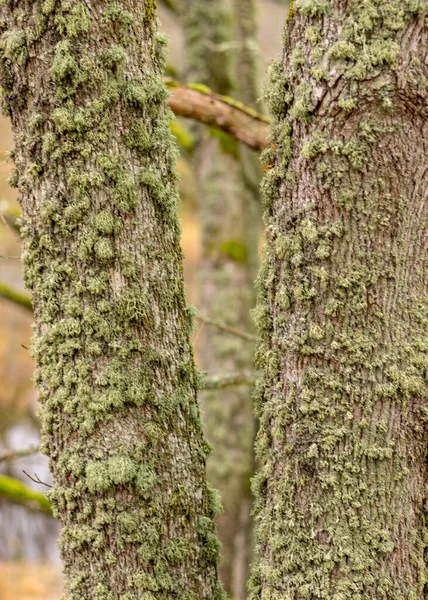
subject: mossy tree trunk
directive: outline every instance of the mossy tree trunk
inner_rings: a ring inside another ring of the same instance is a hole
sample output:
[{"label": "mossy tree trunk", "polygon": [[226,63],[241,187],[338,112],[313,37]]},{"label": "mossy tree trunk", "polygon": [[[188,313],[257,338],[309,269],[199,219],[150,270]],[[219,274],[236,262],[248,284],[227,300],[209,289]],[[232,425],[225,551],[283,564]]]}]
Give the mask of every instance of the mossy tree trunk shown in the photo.
[{"label": "mossy tree trunk", "polygon": [[3,106],[11,118],[15,141],[16,182],[23,214],[21,225],[25,282],[32,292],[35,321],[33,351],[36,362],[36,380],[40,394],[43,446],[49,457],[55,485],[50,495],[54,512],[63,523],[60,541],[67,600],[208,599],[223,597],[217,581],[217,542],[212,519],[216,509],[215,496],[208,491],[205,478],[206,445],[203,440],[196,396],[197,378],[188,337],[191,321],[184,299],[178,220],[176,214],[177,182],[174,164],[176,151],[168,130],[169,112],[165,106],[167,96],[162,79],[164,40],[157,34],[153,2],[98,0],[92,3],[52,0],[28,2],[5,1],[1,3],[1,82],[4,89]]},{"label": "mossy tree trunk", "polygon": [[256,314],[262,340],[256,359],[264,374],[257,385],[258,413],[261,420],[257,450],[262,464],[256,479],[258,563],[253,575],[251,597],[267,600],[303,599],[354,600],[421,600],[427,597],[426,529],[427,455],[428,243],[427,164],[428,139],[427,106],[427,1],[402,0],[352,1],[296,0],[286,26],[284,58],[272,67],[268,98],[276,120],[272,132],[274,144],[264,158],[271,167],[263,183],[267,239]]},{"label": "mossy tree trunk", "polygon": [[[255,278],[254,254],[257,256],[257,233],[259,229],[248,209],[246,185],[240,160],[240,150],[237,142],[225,134],[205,129],[199,131],[195,165],[199,196],[199,211],[202,234],[202,254],[200,274],[200,306],[206,315],[233,327],[242,328],[249,327],[249,311],[254,306],[253,282]],[[224,511],[217,521],[222,550],[221,577],[227,592],[238,600],[245,598],[251,543],[250,491],[249,481],[253,468],[253,445],[254,429],[252,411],[251,390],[244,386],[224,391],[206,391],[201,394],[203,418],[206,435],[215,450],[208,462],[208,476],[210,483],[220,491]],[[232,31],[231,16],[223,0],[193,0],[185,3],[185,27],[188,51],[189,73],[191,80],[206,84],[216,92],[228,95],[234,90],[235,71],[233,57],[236,45]],[[196,351],[202,368],[211,372],[246,371],[251,368],[252,343],[206,325],[198,339]]]}]

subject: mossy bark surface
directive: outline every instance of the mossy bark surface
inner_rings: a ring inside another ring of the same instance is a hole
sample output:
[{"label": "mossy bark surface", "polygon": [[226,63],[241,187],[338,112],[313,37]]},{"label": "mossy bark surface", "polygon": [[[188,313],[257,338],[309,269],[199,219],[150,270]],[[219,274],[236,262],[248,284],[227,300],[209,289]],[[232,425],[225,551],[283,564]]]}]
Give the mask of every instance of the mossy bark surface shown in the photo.
[{"label": "mossy bark surface", "polygon": [[[220,132],[205,129],[200,131],[196,151],[195,168],[199,194],[199,210],[202,238],[202,253],[200,271],[200,306],[205,314],[230,326],[245,329],[250,326],[248,313],[254,304],[253,283],[255,278],[254,251],[257,256],[257,224],[248,230],[246,185],[240,161],[240,150],[236,140]],[[254,433],[251,392],[247,385],[222,391],[206,391],[200,394],[205,432],[214,450],[208,462],[208,477],[211,484],[220,491],[224,511],[217,519],[219,537],[222,544],[220,572],[226,591],[239,600],[245,598],[245,589],[251,552],[250,479],[253,469],[252,449]],[[233,33],[231,15],[224,0],[193,0],[185,3],[185,21],[189,63],[189,78],[209,86],[215,92],[227,95],[235,93],[235,63],[233,59],[236,43]],[[252,343],[206,325],[198,339],[196,350],[199,362],[204,370],[219,373],[251,370]]]},{"label": "mossy bark surface", "polygon": [[15,140],[15,176],[23,215],[21,225],[25,282],[32,293],[35,321],[33,351],[36,362],[36,380],[40,395],[43,447],[49,455],[55,485],[49,495],[55,515],[63,522],[60,544],[65,576],[65,596],[69,600],[221,599],[223,592],[217,581],[218,545],[213,523],[217,501],[207,488],[204,471],[208,445],[203,440],[196,396],[198,378],[188,337],[192,319],[185,305],[179,240],[180,229],[176,214],[177,180],[174,166],[176,151],[168,129],[167,95],[162,79],[164,39],[158,35],[153,2],[97,0],[93,3],[52,0],[21,2],[5,0],[0,4],[0,68],[4,110],[11,118]]},{"label": "mossy bark surface", "polygon": [[252,577],[251,598],[267,600],[422,600],[427,597],[426,515],[427,471],[427,397],[428,304],[427,105],[427,2],[408,0],[346,1],[296,0],[291,8],[285,32],[284,58],[272,66],[268,99],[275,121],[272,131],[272,148],[264,155],[268,171],[263,184],[267,241],[259,283],[259,297],[256,318],[262,338],[256,358],[263,375],[257,385],[257,409],[261,422],[256,449],[262,465],[255,480],[258,560]]}]

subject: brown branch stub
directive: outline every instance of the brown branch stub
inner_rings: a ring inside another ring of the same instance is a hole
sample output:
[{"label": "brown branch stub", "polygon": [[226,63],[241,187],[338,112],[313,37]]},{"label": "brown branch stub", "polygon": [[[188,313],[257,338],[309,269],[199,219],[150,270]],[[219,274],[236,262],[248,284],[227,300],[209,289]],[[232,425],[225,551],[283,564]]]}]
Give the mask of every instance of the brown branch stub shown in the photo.
[{"label": "brown branch stub", "polygon": [[183,84],[167,78],[165,83],[170,90],[169,106],[177,116],[195,119],[205,124],[219,129],[231,135],[254,150],[261,152],[268,145],[267,138],[268,125],[270,121],[267,117],[231,98],[217,94],[204,85],[198,84]]}]

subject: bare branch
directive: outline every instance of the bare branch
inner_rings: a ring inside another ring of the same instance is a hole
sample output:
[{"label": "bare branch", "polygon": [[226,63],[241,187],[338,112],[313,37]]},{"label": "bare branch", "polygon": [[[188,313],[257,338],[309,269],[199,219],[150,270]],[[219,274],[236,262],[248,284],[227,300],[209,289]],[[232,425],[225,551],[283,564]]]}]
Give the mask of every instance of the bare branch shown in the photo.
[{"label": "bare branch", "polygon": [[34,445],[27,448],[21,449],[15,449],[7,450],[1,453],[0,454],[0,462],[5,461],[9,461],[29,456],[39,452],[40,451],[39,446]]},{"label": "bare branch", "polygon": [[166,84],[170,90],[169,106],[177,116],[191,118],[221,130],[231,135],[254,150],[261,151],[267,146],[267,129],[270,122],[267,117],[258,113],[254,110],[231,98],[217,94],[204,85],[198,84],[183,84],[171,79],[165,79]]},{"label": "bare branch", "polygon": [[21,471],[32,481],[35,483],[43,485],[49,488],[53,487],[52,486],[42,481],[36,473],[34,473],[34,477],[30,476],[25,470]]},{"label": "bare branch", "polygon": [[207,325],[210,325],[238,337],[251,341],[257,341],[258,337],[254,335],[240,330],[224,324],[210,318],[206,316],[198,316],[197,318]]}]

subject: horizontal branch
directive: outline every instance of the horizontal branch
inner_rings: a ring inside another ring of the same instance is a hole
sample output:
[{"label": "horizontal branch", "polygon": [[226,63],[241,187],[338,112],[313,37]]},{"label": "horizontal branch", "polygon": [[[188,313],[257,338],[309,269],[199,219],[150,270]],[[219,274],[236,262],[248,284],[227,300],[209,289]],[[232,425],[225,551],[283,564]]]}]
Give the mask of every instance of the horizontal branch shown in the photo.
[{"label": "horizontal branch", "polygon": [[27,448],[21,449],[13,449],[0,452],[0,462],[13,460],[29,456],[37,453],[40,451],[39,446],[34,445]]},{"label": "horizontal branch", "polygon": [[0,496],[14,503],[25,507],[31,510],[47,514],[52,515],[52,511],[50,503],[46,495],[40,492],[37,492],[29,488],[19,480],[5,475],[0,475]]},{"label": "horizontal branch", "polygon": [[28,311],[32,311],[32,303],[30,297],[26,294],[19,291],[13,288],[0,280],[0,297],[9,301],[16,305],[20,306]]},{"label": "horizontal branch", "polygon": [[256,374],[252,372],[236,372],[222,375],[207,377],[204,382],[202,389],[207,389],[214,390],[223,389],[229,387],[244,385],[254,385],[256,377]]},{"label": "horizontal branch", "polygon": [[204,85],[198,84],[183,84],[171,79],[166,79],[165,82],[171,93],[169,100],[169,106],[177,116],[191,118],[221,130],[231,135],[254,150],[261,151],[267,146],[267,132],[269,121],[267,117],[231,98],[217,94]]},{"label": "horizontal branch", "polygon": [[257,336],[224,324],[205,316],[200,316],[196,317],[205,324],[213,326],[217,328],[233,335],[240,338],[251,341],[256,341],[258,340]]}]

